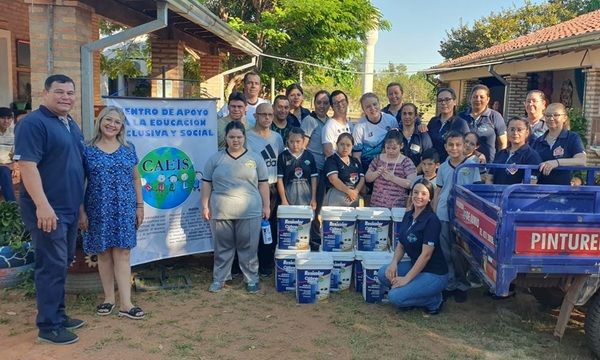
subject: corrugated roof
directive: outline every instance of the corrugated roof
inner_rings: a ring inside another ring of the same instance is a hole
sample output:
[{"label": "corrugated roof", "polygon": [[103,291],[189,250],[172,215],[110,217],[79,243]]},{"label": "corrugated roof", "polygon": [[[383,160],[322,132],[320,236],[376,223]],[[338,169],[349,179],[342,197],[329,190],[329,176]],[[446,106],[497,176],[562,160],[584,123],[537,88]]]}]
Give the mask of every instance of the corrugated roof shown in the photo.
[{"label": "corrugated roof", "polygon": [[484,49],[455,59],[450,60],[432,67],[431,69],[456,67],[488,58],[492,56],[497,56],[507,52],[522,49],[547,43],[576,36],[600,31],[600,9],[553,26],[548,27],[507,42]]}]

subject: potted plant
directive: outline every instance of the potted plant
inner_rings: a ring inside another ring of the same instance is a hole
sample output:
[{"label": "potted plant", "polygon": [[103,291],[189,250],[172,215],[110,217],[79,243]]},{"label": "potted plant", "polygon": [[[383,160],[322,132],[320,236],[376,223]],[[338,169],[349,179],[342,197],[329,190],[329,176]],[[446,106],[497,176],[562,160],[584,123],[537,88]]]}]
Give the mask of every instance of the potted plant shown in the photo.
[{"label": "potted plant", "polygon": [[22,282],[25,279],[20,274],[34,268],[34,250],[31,244],[31,238],[23,223],[19,212],[19,208],[16,202],[0,202],[0,288],[16,285]]}]

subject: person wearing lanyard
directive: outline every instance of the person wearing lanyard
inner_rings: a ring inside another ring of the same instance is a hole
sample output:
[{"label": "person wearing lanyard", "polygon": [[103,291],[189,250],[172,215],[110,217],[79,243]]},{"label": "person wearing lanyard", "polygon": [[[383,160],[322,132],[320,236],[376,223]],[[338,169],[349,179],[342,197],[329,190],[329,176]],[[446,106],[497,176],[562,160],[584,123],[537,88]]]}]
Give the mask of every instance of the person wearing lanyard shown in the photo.
[{"label": "person wearing lanyard", "polygon": [[415,166],[419,166],[422,152],[432,147],[433,146],[429,135],[427,132],[420,132],[416,126],[415,121],[418,115],[418,110],[415,104],[409,103],[405,103],[402,107],[400,111],[402,119],[401,129],[404,139],[403,154],[412,160]]},{"label": "person wearing lanyard", "polygon": [[488,163],[492,162],[497,151],[506,148],[507,144],[506,126],[502,115],[496,111],[488,108],[490,97],[490,92],[488,87],[484,85],[475,85],[471,92],[471,107],[460,113],[459,116],[467,121],[471,131],[476,131],[480,137],[480,152],[485,155]]},{"label": "person wearing lanyard", "polygon": [[[432,315],[437,315],[441,311],[443,303],[442,293],[448,282],[448,269],[439,242],[439,234],[441,230],[440,221],[431,207],[431,203],[434,193],[434,185],[426,179],[419,179],[412,188],[412,201],[414,209],[406,213],[400,226],[399,239],[392,261],[389,265],[384,265],[378,272],[377,276],[380,283],[389,288],[388,298],[391,304],[402,310],[409,310],[418,306],[423,307],[426,312]],[[411,258],[409,262],[401,261],[405,253]]]},{"label": "person wearing lanyard", "polygon": [[[539,165],[542,161],[538,153],[528,145],[528,141],[530,133],[529,128],[529,122],[525,119],[517,117],[512,117],[508,123],[508,136],[510,146],[506,149],[499,151],[494,160],[494,164],[506,164]],[[522,183],[524,178],[524,171],[509,167],[507,168],[496,168],[490,169],[486,179],[486,184],[504,184],[508,185]],[[532,171],[531,182],[534,185],[537,181],[537,171]]]},{"label": "person wearing lanyard", "polygon": [[546,132],[548,128],[544,119],[544,112],[546,108],[547,102],[545,94],[539,90],[532,90],[527,93],[525,102],[528,124],[530,128],[529,145],[532,145],[534,141]]},{"label": "person wearing lanyard", "polygon": [[572,177],[572,171],[564,170],[552,171],[559,166],[585,166],[587,162],[587,158],[581,138],[576,132],[570,131],[570,124],[565,106],[560,103],[551,103],[547,108],[545,118],[548,130],[533,143],[532,148],[538,152],[543,162],[541,163],[539,168],[540,172],[538,180],[538,184],[548,184],[569,185]]},{"label": "person wearing lanyard", "polygon": [[463,134],[466,134],[469,130],[469,125],[465,120],[457,116],[456,115],[456,95],[453,89],[449,88],[442,88],[437,93],[437,102],[440,113],[429,121],[427,126],[429,135],[433,145],[439,155],[441,163],[445,161],[448,155],[445,149],[445,134],[449,131],[453,130],[458,131]]}]

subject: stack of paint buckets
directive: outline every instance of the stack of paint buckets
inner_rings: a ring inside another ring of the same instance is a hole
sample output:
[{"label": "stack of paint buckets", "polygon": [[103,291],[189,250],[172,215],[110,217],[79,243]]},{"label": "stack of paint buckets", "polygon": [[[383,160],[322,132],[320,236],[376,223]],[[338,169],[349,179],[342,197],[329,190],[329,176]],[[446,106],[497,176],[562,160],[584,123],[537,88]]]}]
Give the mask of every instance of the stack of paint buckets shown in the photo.
[{"label": "stack of paint buckets", "polygon": [[391,211],[386,208],[380,208],[373,207],[369,208],[357,208],[357,239],[355,255],[355,288],[357,292],[362,292],[364,300],[369,303],[375,303],[383,301],[387,290],[377,279],[377,273],[381,267],[390,263],[393,257],[389,251],[390,239]]},{"label": "stack of paint buckets", "polygon": [[356,217],[356,209],[351,207],[333,207],[324,206],[321,211],[322,227],[321,251],[330,254],[333,260],[333,265],[330,291],[335,292],[348,291],[351,284],[353,264],[354,264],[354,244]]},{"label": "stack of paint buckets", "polygon": [[310,252],[310,246],[309,242],[311,222],[313,218],[313,212],[311,206],[297,206],[279,205],[277,212],[278,218],[277,247],[275,253],[275,287],[278,292],[296,291],[296,255]]}]

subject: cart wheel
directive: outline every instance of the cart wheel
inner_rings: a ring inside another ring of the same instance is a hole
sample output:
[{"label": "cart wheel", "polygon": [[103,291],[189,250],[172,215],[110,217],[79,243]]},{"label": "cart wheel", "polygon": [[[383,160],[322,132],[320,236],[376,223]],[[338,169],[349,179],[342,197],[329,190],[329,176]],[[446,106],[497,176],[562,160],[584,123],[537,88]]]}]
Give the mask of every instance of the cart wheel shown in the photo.
[{"label": "cart wheel", "polygon": [[587,309],[584,330],[585,328],[586,337],[588,345],[590,349],[596,358],[600,358],[600,297],[597,293],[591,300]]},{"label": "cart wheel", "polygon": [[529,289],[530,293],[534,296],[539,303],[544,306],[552,309],[561,307],[563,300],[565,296],[565,292],[559,288],[555,287],[530,287]]}]

